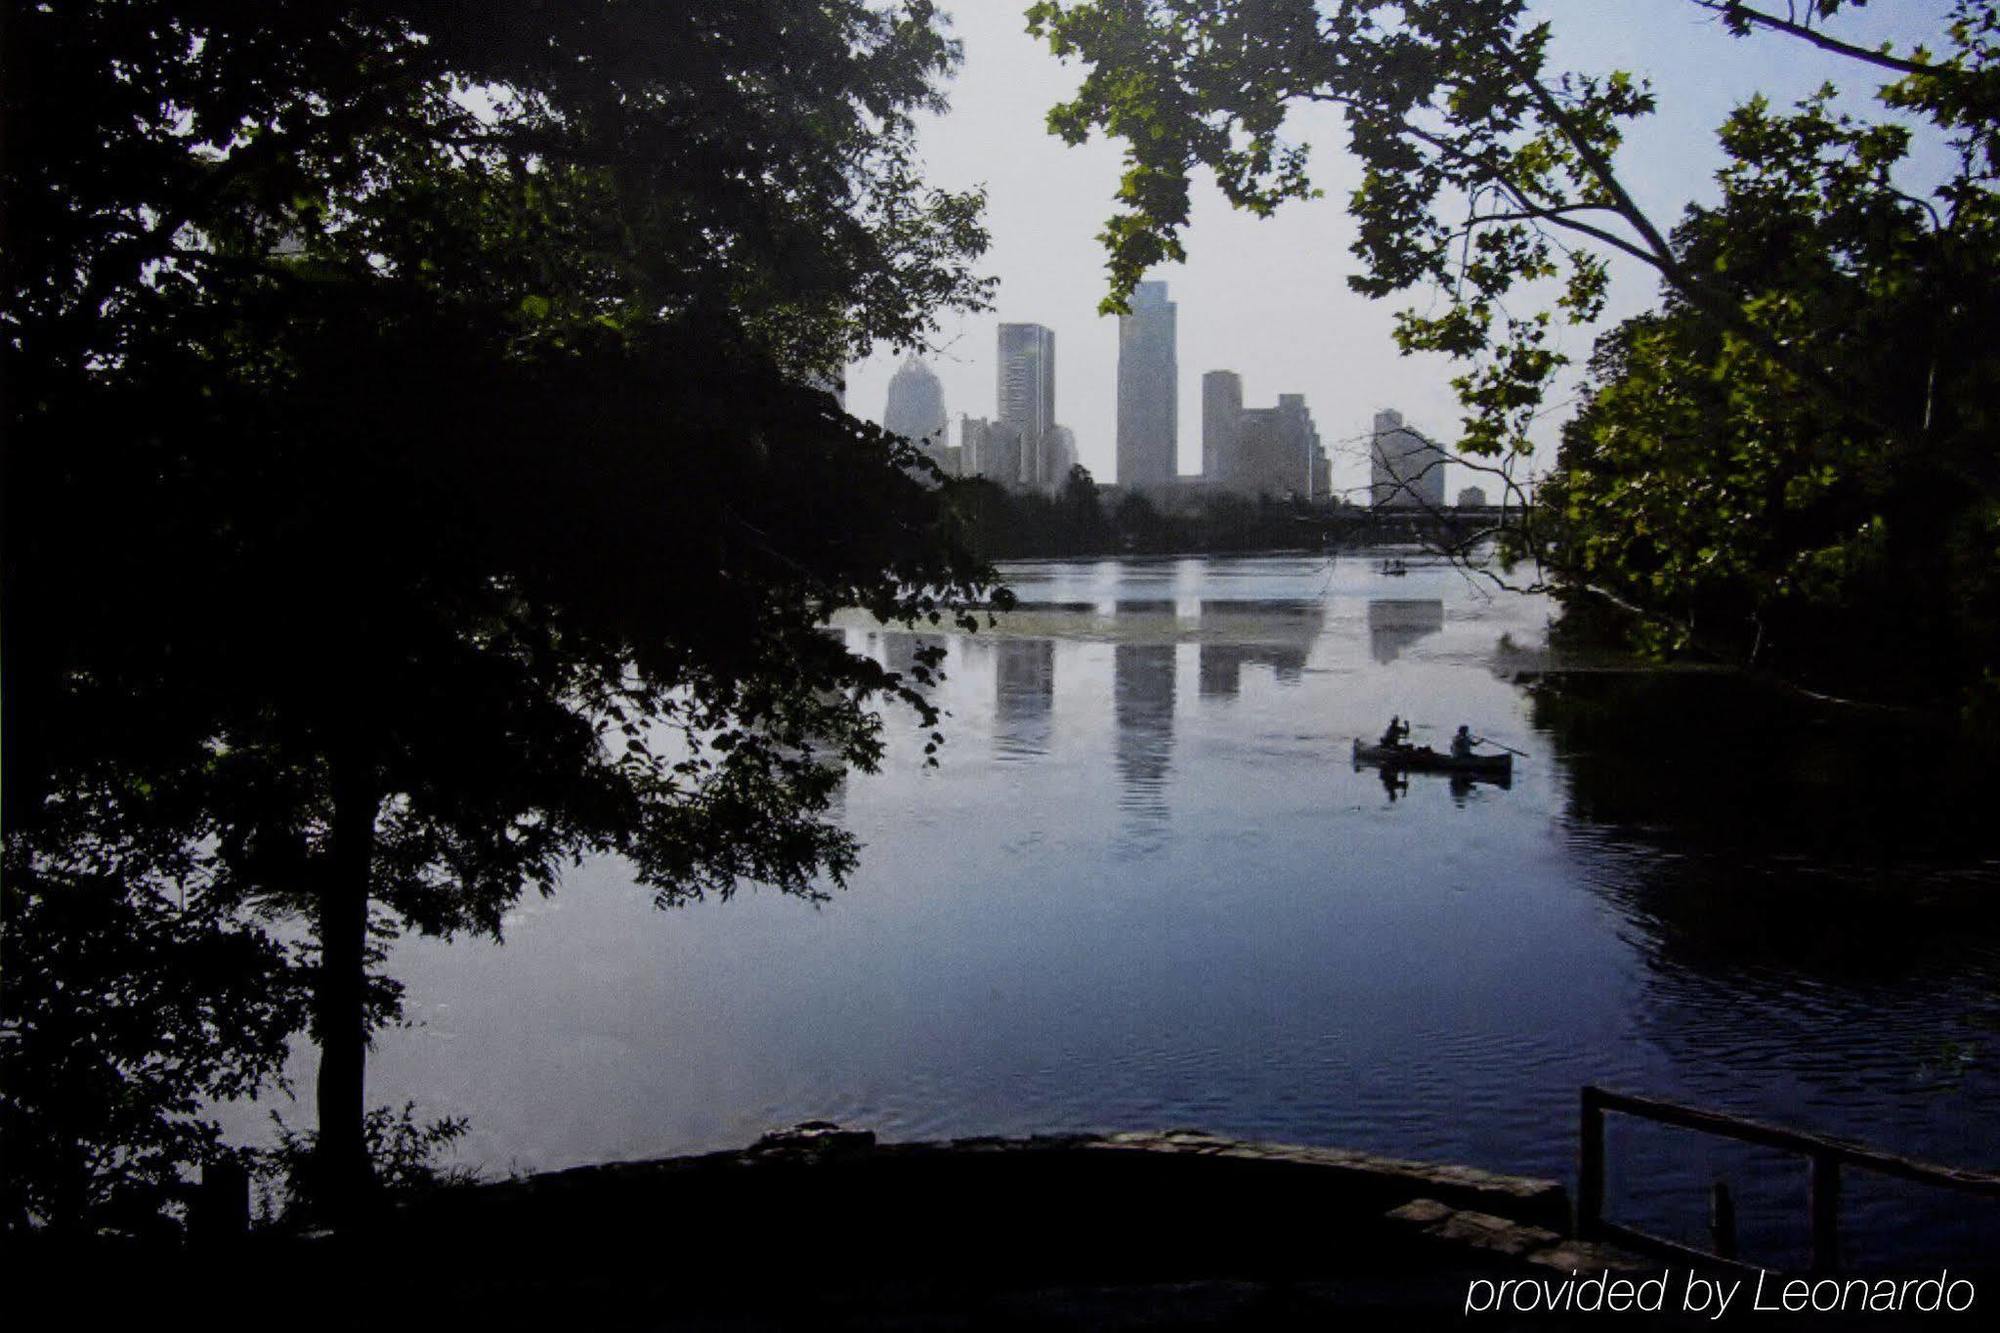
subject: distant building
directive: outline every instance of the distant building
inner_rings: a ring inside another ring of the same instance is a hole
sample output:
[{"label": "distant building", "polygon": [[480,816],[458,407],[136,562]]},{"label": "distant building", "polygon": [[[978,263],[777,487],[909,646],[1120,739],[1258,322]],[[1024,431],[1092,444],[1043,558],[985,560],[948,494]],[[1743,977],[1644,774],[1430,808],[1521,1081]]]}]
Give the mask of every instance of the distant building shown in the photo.
[{"label": "distant building", "polygon": [[1391,409],[1376,413],[1371,445],[1370,472],[1371,504],[1376,507],[1422,507],[1439,510],[1444,507],[1446,453],[1415,430],[1406,426],[1400,413]]},{"label": "distant building", "polygon": [[1287,422],[1288,443],[1297,453],[1303,464],[1299,493],[1309,499],[1325,497],[1330,491],[1330,463],[1321,442],[1303,394],[1279,394],[1278,409]]},{"label": "distant building", "polygon": [[1478,486],[1468,486],[1459,491],[1456,498],[1456,505],[1460,508],[1481,508],[1486,507],[1488,502],[1485,492]]},{"label": "distant building", "polygon": [[1236,372],[1218,369],[1203,375],[1202,476],[1212,483],[1222,480],[1232,469],[1236,457],[1243,403],[1242,380]]},{"label": "distant building", "polygon": [[1281,394],[1275,408],[1246,409],[1240,413],[1235,465],[1229,476],[1229,488],[1248,495],[1296,495],[1309,498],[1324,492],[1329,467],[1303,394]]},{"label": "distant building", "polygon": [[1078,461],[1074,432],[1068,427],[1058,425],[1051,431],[1047,472],[1049,490],[1058,490],[1065,484],[1072,469]]},{"label": "distant building", "polygon": [[1116,457],[1118,485],[1137,489],[1171,486],[1177,474],[1177,386],[1176,305],[1167,299],[1166,282],[1140,282],[1131,301],[1131,313],[1120,317]]},{"label": "distant building", "polygon": [[1275,407],[1244,409],[1240,377],[1231,371],[1214,371],[1203,376],[1203,482],[1208,493],[1224,491],[1250,496],[1263,495],[1323,498],[1330,493],[1331,468],[1303,394],[1281,394]]},{"label": "distant building", "polygon": [[1018,428],[1004,421],[994,421],[989,428],[981,454],[982,474],[1010,487],[1018,487],[1024,468],[1023,459],[1027,448]]},{"label": "distant building", "polygon": [[998,422],[1010,428],[1018,439],[1018,472],[1013,478],[996,478],[1015,485],[1044,489],[1051,484],[1048,475],[1055,426],[1055,368],[1054,335],[1047,327],[1030,323],[1005,323],[998,328]]},{"label": "distant building", "polygon": [[1004,421],[991,422],[967,416],[962,418],[960,467],[962,475],[981,477],[1009,487],[1018,486],[1021,473],[1022,442],[1018,430]]},{"label": "distant building", "polygon": [[912,356],[899,367],[889,384],[883,422],[886,431],[913,441],[935,462],[944,467],[949,449],[948,426],[942,387],[935,373]]}]

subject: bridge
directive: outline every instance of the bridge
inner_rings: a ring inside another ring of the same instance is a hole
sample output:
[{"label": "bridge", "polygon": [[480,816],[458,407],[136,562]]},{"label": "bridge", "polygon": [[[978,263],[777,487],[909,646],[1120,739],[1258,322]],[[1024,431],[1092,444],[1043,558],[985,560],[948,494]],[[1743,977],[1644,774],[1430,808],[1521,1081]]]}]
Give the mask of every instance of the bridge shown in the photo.
[{"label": "bridge", "polygon": [[1326,542],[1341,545],[1371,545],[1404,542],[1436,546],[1461,543],[1518,523],[1521,512],[1518,507],[1476,506],[1431,509],[1412,506],[1336,506],[1296,515],[1298,523],[1318,531]]}]

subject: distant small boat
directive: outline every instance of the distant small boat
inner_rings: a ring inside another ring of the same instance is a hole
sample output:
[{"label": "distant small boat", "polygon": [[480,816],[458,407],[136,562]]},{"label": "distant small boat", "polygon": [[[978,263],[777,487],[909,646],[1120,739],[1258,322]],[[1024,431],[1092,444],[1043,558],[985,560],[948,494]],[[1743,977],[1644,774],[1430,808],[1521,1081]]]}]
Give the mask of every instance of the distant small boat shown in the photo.
[{"label": "distant small boat", "polygon": [[1384,575],[1398,576],[1407,574],[1409,567],[1400,559],[1385,560],[1380,567],[1379,572]]},{"label": "distant small boat", "polygon": [[1355,767],[1371,766],[1409,771],[1438,772],[1497,778],[1511,778],[1512,754],[1474,755],[1461,758],[1425,747],[1388,747],[1367,744],[1357,738],[1353,743],[1353,762]]}]

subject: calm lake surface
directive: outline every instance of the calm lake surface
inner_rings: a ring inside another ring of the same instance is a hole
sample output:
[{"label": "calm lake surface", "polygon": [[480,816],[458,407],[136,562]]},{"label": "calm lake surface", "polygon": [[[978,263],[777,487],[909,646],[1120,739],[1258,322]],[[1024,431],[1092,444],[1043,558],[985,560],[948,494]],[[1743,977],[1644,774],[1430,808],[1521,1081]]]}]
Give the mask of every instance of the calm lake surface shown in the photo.
[{"label": "calm lake surface", "polygon": [[[824,908],[762,892],[662,914],[613,862],[582,867],[555,899],[524,902],[504,944],[404,942],[391,957],[417,1025],[381,1036],[371,1070],[371,1099],[472,1118],[463,1159],[497,1173],[743,1145],[768,1128],[818,1116],[894,1138],[1189,1125],[1256,1139],[1338,1145],[1572,1179],[1579,1086],[1589,1081],[1842,1135],[1945,1163],[2000,1169],[2000,937],[1992,907],[2000,875],[1989,795],[1909,737],[1800,709],[1722,676],[1583,675],[1561,690],[1515,683],[1545,661],[1547,607],[1418,560],[1395,578],[1368,554],[1020,564],[1006,570],[1023,606],[995,632],[947,637],[947,742],[938,769],[923,768],[915,719],[892,715],[893,751],[881,774],[849,778],[838,815],[866,844],[859,874]],[[1737,1193],[1746,1257],[1779,1264],[1804,1258],[1804,1166],[1801,1160],[1612,1118],[1609,1216],[1704,1240],[1709,1181],[1725,1175]],[[1995,1208],[1850,1175],[1844,1215],[1854,1259],[1868,1266],[1990,1260],[2000,1224]],[[1458,723],[1525,752],[1509,788],[1416,775],[1402,791],[1349,764],[1350,738],[1377,735],[1393,712],[1440,748]],[[923,639],[855,622],[838,627],[856,649],[902,665]]]}]

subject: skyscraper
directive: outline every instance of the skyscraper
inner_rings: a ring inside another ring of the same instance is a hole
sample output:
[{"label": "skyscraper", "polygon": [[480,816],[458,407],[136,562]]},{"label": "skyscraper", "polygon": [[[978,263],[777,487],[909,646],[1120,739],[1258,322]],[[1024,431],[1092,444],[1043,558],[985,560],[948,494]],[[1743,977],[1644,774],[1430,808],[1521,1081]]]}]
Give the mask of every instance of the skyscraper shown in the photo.
[{"label": "skyscraper", "polygon": [[1227,475],[1230,488],[1246,494],[1295,495],[1311,498],[1325,494],[1327,461],[1303,394],[1281,394],[1275,407],[1240,411],[1235,463]]},{"label": "skyscraper", "polygon": [[1119,485],[1131,488],[1161,488],[1172,484],[1177,474],[1177,388],[1176,305],[1167,299],[1166,282],[1140,282],[1131,302],[1131,313],[1120,317],[1120,345],[1118,369],[1117,478]]},{"label": "skyscraper", "polygon": [[1278,398],[1278,410],[1287,423],[1287,433],[1303,466],[1299,474],[1300,494],[1308,498],[1321,498],[1329,491],[1330,464],[1303,394],[1281,394]]},{"label": "skyscraper", "polygon": [[1022,448],[1018,430],[1009,423],[962,416],[960,466],[962,475],[982,477],[1007,486],[1019,486]]},{"label": "skyscraper", "polygon": [[1202,474],[1209,483],[1219,483],[1229,475],[1233,468],[1243,406],[1242,380],[1234,371],[1218,370],[1203,375]]},{"label": "skyscraper", "polygon": [[1002,323],[998,335],[998,422],[1012,428],[1020,441],[1020,472],[1006,481],[1039,488],[1050,484],[1046,474],[1055,421],[1054,333],[1046,327],[1030,323]]},{"label": "skyscraper", "polygon": [[1233,371],[1214,371],[1203,377],[1203,430],[1204,476],[1210,486],[1245,495],[1292,495],[1320,500],[1330,493],[1330,465],[1303,394],[1280,394],[1275,408],[1243,408],[1241,380]]},{"label": "skyscraper", "polygon": [[1444,507],[1446,454],[1436,445],[1405,424],[1399,411],[1386,410],[1376,413],[1371,448],[1371,504],[1377,507],[1392,506],[1438,508]]},{"label": "skyscraper", "polygon": [[941,440],[948,425],[941,384],[934,372],[913,356],[900,366],[889,384],[883,422],[886,430],[920,443]]},{"label": "skyscraper", "polygon": [[943,465],[948,444],[948,423],[941,384],[934,372],[913,356],[900,366],[889,384],[883,422],[886,431],[917,443],[933,461]]}]

